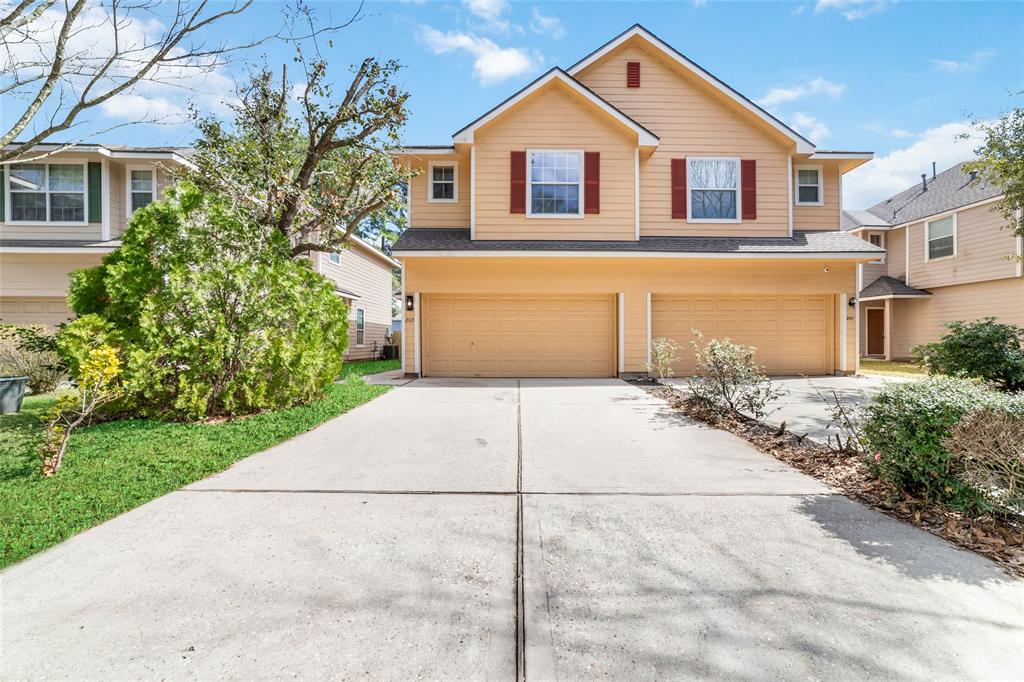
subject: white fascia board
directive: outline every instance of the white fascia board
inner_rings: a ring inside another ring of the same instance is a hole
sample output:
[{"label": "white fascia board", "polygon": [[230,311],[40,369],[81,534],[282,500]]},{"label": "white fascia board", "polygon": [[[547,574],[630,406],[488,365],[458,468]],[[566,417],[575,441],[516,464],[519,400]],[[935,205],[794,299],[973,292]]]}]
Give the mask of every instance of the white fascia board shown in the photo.
[{"label": "white fascia board", "polygon": [[483,116],[453,135],[453,144],[473,144],[475,130],[495,119],[529,95],[554,80],[558,80],[566,85],[624,125],[638,134],[638,144],[642,147],[656,147],[660,139],[640,126],[575,80],[559,69],[554,69],[540,78]]},{"label": "white fascia board", "polygon": [[808,158],[812,160],[842,160],[849,159],[854,160],[859,159],[870,160],[874,158],[874,152],[813,152]]},{"label": "white fascia board", "polygon": [[863,302],[866,301],[873,301],[891,299],[926,299],[930,298],[930,294],[907,294],[903,295],[889,295],[866,297],[858,299]]},{"label": "white fascia board", "polygon": [[360,237],[353,236],[350,241],[354,246],[358,246],[390,264],[394,268],[400,268],[402,264],[378,249],[374,246],[366,242]]},{"label": "white fascia board", "polygon": [[399,147],[388,151],[389,155],[454,155],[457,153],[454,147],[437,148],[435,147]]},{"label": "white fascia board", "polygon": [[796,145],[796,152],[802,154],[814,154],[815,146],[783,123],[687,58],[642,27],[635,26],[568,69],[568,74],[573,76],[635,36],[640,36],[656,47],[671,59],[725,95],[736,104],[754,114],[778,131],[793,140]]},{"label": "white fascia board", "polygon": [[862,252],[767,253],[746,253],[714,252],[706,253],[603,251],[531,251],[509,250],[477,251],[447,250],[397,251],[392,254],[399,258],[416,257],[509,257],[544,258],[548,257],[571,258],[609,257],[616,258],[664,258],[677,259],[772,260],[854,260],[860,262],[871,262],[879,259],[878,253],[866,254]]},{"label": "white fascia board", "polygon": [[97,247],[52,247],[30,246],[0,246],[0,253],[41,253],[64,254],[88,254],[97,253],[102,254],[112,252],[121,245],[116,245]]}]

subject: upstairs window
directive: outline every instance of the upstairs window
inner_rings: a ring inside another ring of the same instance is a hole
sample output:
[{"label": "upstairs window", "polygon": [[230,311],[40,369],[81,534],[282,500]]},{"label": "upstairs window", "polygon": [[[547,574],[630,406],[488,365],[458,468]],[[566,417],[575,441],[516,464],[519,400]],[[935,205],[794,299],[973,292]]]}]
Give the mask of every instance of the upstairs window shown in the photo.
[{"label": "upstairs window", "polygon": [[85,166],[81,163],[61,163],[57,164],[15,164],[9,166],[9,179],[7,184],[10,208],[9,217],[12,222],[43,222],[80,224],[85,223]]},{"label": "upstairs window", "polygon": [[149,168],[145,169],[138,169],[128,168],[128,175],[129,207],[129,214],[143,207],[155,200],[155,185],[154,170]]},{"label": "upstairs window", "polygon": [[441,203],[454,203],[458,201],[457,182],[457,164],[437,164],[431,163],[428,168],[429,176],[428,202]]},{"label": "upstairs window", "polygon": [[796,205],[819,206],[823,205],[823,174],[820,166],[797,166],[797,194]]},{"label": "upstairs window", "polygon": [[689,222],[738,222],[739,211],[740,160],[733,158],[687,158],[688,212]]},{"label": "upstairs window", "polygon": [[942,219],[926,222],[926,261],[954,257],[956,253],[956,225],[955,214]]},{"label": "upstairs window", "polygon": [[583,153],[579,151],[529,151],[528,156],[528,170],[527,175],[529,206],[528,215],[554,217],[582,217],[582,165]]},{"label": "upstairs window", "polygon": [[869,237],[869,242],[873,245],[879,247],[883,247],[883,242],[881,234],[871,234]]},{"label": "upstairs window", "polygon": [[336,264],[340,264],[340,253],[336,252],[330,252],[329,257],[330,262]]}]

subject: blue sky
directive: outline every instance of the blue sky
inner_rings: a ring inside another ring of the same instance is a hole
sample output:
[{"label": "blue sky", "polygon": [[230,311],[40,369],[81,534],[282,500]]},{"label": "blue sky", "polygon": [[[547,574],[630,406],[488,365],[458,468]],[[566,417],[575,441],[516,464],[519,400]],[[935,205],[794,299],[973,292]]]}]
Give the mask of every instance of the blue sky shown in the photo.
[{"label": "blue sky", "polygon": [[[771,2],[537,2],[498,0],[367,2],[362,20],[338,34],[326,54],[340,82],[346,67],[368,55],[398,59],[405,67],[399,81],[412,93],[406,142],[416,144],[450,143],[450,134],[552,66],[568,66],[631,25],[639,22],[702,66],[801,131],[820,147],[876,151],[876,160],[846,177],[846,206],[861,207],[903,189],[935,161],[943,168],[970,156],[971,142],[956,141],[970,117],[994,118],[1023,99],[1009,93],[1024,90],[1024,3],[831,0],[783,3]],[[194,134],[186,125],[124,128],[103,138],[133,144],[189,144]],[[172,109],[185,94],[178,92],[149,92],[144,100],[108,108],[106,124],[136,113],[139,106]],[[279,23],[279,4],[262,2],[244,19],[248,30]],[[223,72],[208,80],[199,104],[213,108],[233,73]],[[322,15],[345,16],[354,4],[311,3]],[[272,65],[286,61],[289,55],[277,45],[259,49]]]}]

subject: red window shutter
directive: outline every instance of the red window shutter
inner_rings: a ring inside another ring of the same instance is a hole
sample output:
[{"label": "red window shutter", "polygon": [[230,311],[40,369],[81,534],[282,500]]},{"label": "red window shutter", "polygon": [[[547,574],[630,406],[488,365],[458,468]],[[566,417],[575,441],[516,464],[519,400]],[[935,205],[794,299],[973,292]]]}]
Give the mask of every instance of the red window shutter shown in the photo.
[{"label": "red window shutter", "polygon": [[526,210],[526,151],[511,151],[510,213],[517,214],[524,214]]},{"label": "red window shutter", "polygon": [[741,186],[742,220],[755,220],[757,216],[756,173],[756,160],[741,160]]},{"label": "red window shutter", "polygon": [[671,159],[671,206],[672,218],[676,218],[687,219],[687,182],[686,159]]},{"label": "red window shutter", "polygon": [[600,214],[600,152],[584,152],[584,214]]},{"label": "red window shutter", "polygon": [[630,61],[632,62],[627,62],[627,87],[632,88],[640,88],[640,62]]}]

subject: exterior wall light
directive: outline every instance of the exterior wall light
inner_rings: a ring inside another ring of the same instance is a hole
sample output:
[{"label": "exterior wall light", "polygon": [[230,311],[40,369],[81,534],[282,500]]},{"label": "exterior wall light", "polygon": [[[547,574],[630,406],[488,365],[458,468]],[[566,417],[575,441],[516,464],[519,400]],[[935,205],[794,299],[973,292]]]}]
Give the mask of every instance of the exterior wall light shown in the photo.
[{"label": "exterior wall light", "polygon": [[413,295],[406,295],[405,300],[405,311],[414,311],[414,301],[415,300]]}]

